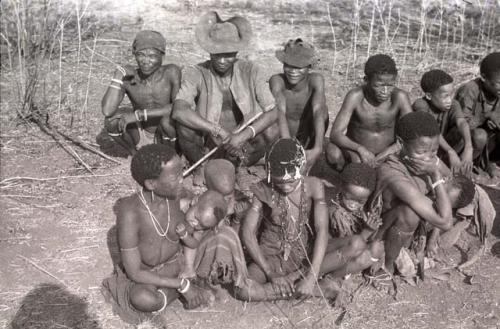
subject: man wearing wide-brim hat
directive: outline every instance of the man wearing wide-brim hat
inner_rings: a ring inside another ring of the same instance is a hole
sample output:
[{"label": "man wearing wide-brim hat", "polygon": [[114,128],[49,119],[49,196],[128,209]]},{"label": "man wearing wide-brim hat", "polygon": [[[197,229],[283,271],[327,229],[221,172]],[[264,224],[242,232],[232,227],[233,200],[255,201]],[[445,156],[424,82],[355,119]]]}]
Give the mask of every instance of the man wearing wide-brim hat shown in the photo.
[{"label": "man wearing wide-brim hat", "polygon": [[[179,89],[181,72],[179,68],[173,64],[161,65],[166,47],[166,40],[158,31],[144,30],[138,33],[133,41],[132,48],[138,67],[134,67],[130,65],[119,66],[115,71],[107,90],[102,100],[102,112],[105,117],[105,127],[109,136],[122,146],[132,155],[136,152],[137,148],[141,145],[153,143],[157,138],[166,143],[174,143],[176,136],[175,126],[171,118],[172,103]],[[125,95],[129,98],[133,108],[119,107]]]},{"label": "man wearing wide-brim hat", "polygon": [[270,88],[277,102],[279,117],[278,121],[281,137],[296,137],[306,150],[307,165],[306,172],[310,169],[323,153],[323,144],[325,132],[328,126],[328,115],[324,87],[324,79],[321,74],[309,71],[317,61],[316,53],[312,45],[299,38],[287,42],[283,49],[276,51],[276,58],[283,63],[283,73],[273,75],[270,80]]},{"label": "man wearing wide-brim hat", "polygon": [[[186,67],[182,73],[181,87],[175,101],[172,116],[177,122],[180,149],[190,162],[196,162],[210,149],[220,144],[224,146],[214,157],[223,157],[232,160],[237,157],[243,165],[250,165],[260,159],[265,154],[265,145],[277,135],[278,129],[274,123],[278,119],[274,100],[262,72],[254,63],[237,58],[237,53],[248,46],[251,35],[250,22],[239,15],[223,21],[216,12],[209,12],[202,17],[196,26],[195,33],[199,45],[211,55],[209,60],[193,66]],[[237,134],[233,132],[260,113],[263,114],[250,125]]]}]

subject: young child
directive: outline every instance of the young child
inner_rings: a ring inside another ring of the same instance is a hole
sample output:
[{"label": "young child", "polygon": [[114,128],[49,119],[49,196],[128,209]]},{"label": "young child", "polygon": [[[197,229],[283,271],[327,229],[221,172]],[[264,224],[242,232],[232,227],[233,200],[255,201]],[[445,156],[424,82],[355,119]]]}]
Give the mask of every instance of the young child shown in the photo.
[{"label": "young child", "polygon": [[[461,171],[466,174],[470,174],[472,169],[473,148],[471,139],[469,126],[461,109],[460,103],[453,99],[453,78],[443,70],[435,69],[424,73],[420,83],[425,96],[416,100],[413,104],[414,111],[424,111],[430,113],[437,120],[441,134],[439,144],[440,148],[448,155],[449,164],[453,172]],[[459,159],[457,152],[461,155]]]},{"label": "young child", "polygon": [[185,266],[179,277],[192,278],[196,277],[196,273],[194,266],[196,250],[200,244],[200,241],[208,231],[216,229],[220,222],[226,217],[227,211],[227,205],[222,195],[216,191],[208,190],[202,194],[194,205],[190,207],[186,214],[186,220],[189,224],[188,228],[183,223],[179,223],[176,227],[176,232],[184,246]]},{"label": "young child", "polygon": [[486,170],[491,177],[500,177],[500,170],[489,158],[493,151],[499,147],[500,139],[500,52],[494,52],[489,54],[481,61],[480,68],[480,77],[468,82],[459,88],[455,97],[461,105],[462,109],[470,127],[471,131],[472,144],[474,148],[473,153],[473,157],[477,166],[484,170]]},{"label": "young child", "polygon": [[371,241],[371,237],[381,223],[380,213],[381,209],[380,198],[375,202],[369,202],[376,205],[371,209],[367,209],[367,202],[376,186],[376,170],[365,163],[351,163],[345,166],[341,174],[342,182],[341,189],[330,202],[330,233],[334,239],[329,242],[324,262],[323,270],[337,276],[360,271],[379,261],[383,253],[383,243]]},{"label": "young child", "polygon": [[347,162],[361,162],[373,165],[390,154],[398,151],[395,135],[396,122],[398,118],[412,111],[408,94],[404,91],[395,87],[396,83],[397,71],[396,65],[392,58],[383,54],[379,54],[370,57],[365,64],[365,84],[349,91],[332,126],[329,143],[326,151],[327,161],[339,172]]},{"label": "young child", "polygon": [[207,189],[217,191],[223,195],[228,207],[227,217],[229,220],[231,226],[238,234],[240,230],[240,224],[246,214],[246,212],[250,206],[250,202],[247,196],[239,190],[235,188],[236,178],[235,167],[230,161],[223,159],[215,159],[207,162],[204,167],[204,173]]},{"label": "young child", "polygon": [[328,110],[326,104],[323,75],[316,73],[310,73],[312,66],[317,60],[314,47],[299,38],[294,40],[289,40],[283,50],[276,51],[276,56],[283,65],[283,73],[273,75],[269,81],[271,91],[276,100],[279,111],[278,121],[280,128],[280,136],[286,138],[295,137],[306,150],[307,166],[311,168],[323,152],[323,143],[325,132],[328,127]]}]

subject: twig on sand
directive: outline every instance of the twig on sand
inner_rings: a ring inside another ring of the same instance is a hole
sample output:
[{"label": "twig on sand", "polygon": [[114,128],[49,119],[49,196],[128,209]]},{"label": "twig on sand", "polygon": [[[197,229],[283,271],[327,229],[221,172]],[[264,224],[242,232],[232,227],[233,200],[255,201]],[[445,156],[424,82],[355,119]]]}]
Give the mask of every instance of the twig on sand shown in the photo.
[{"label": "twig on sand", "polygon": [[31,260],[19,254],[17,256],[28,262],[36,268],[42,272],[48,275],[56,280],[62,284],[67,288],[69,288],[69,286],[63,281],[59,278],[54,275],[47,270],[43,268]]},{"label": "twig on sand", "polygon": [[88,245],[90,246],[85,246],[78,248],[71,249],[65,250],[60,251],[60,253],[66,253],[82,250],[84,249],[97,248],[100,246],[98,245]]},{"label": "twig on sand", "polygon": [[105,177],[122,175],[124,175],[119,173],[115,174],[110,174],[88,175],[75,175],[65,176],[53,177],[45,178],[25,177],[19,176],[7,178],[1,181],[0,180],[0,185],[2,185],[16,181],[28,180],[35,181],[50,181],[63,179],[80,178],[90,178]]}]

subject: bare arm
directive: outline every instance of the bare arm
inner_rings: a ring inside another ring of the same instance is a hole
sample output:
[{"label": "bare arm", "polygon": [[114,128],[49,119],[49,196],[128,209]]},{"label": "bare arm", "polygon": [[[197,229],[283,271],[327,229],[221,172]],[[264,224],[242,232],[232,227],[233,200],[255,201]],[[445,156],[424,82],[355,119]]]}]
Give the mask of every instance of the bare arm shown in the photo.
[{"label": "bare arm", "polygon": [[138,248],[139,242],[139,230],[137,218],[136,219],[137,214],[128,207],[122,205],[122,209],[119,210],[117,221],[118,237],[118,241],[121,248],[121,256],[124,267],[128,277],[133,281],[137,283],[150,284],[158,287],[175,288],[179,288],[181,285],[181,280],[176,278],[170,278],[162,277],[153,272],[141,269],[141,256]]},{"label": "bare arm", "polygon": [[[408,205],[419,217],[440,229],[445,230],[451,229],[452,219],[452,211],[450,201],[447,193],[443,184],[439,184],[435,189],[436,197],[436,202],[437,213],[432,201],[424,195],[414,186],[410,183],[405,181],[396,181],[389,184],[389,187],[395,196],[396,194],[400,200]],[[442,178],[441,174],[436,167],[431,175],[432,182],[436,182]]]},{"label": "bare arm", "polygon": [[[121,86],[117,83],[113,82],[109,84],[115,87],[108,87],[105,93],[101,102],[102,112],[105,117],[110,117],[114,115],[123,99],[125,94],[125,92]],[[116,70],[112,78],[122,82],[123,77],[124,77],[122,73],[118,70]]]},{"label": "bare arm", "polygon": [[275,99],[278,115],[278,122],[280,134],[280,137],[285,138],[290,138],[290,134],[288,124],[286,117],[286,98],[283,92],[283,80],[280,75],[275,75],[271,77],[269,82],[271,91]]},{"label": "bare arm", "polygon": [[271,269],[260,248],[258,244],[257,236],[257,232],[261,222],[260,217],[262,210],[262,203],[258,199],[254,197],[251,208],[248,211],[245,219],[243,223],[242,234],[243,242],[247,249],[252,259],[263,271],[269,279],[272,273]]},{"label": "bare arm", "polygon": [[325,136],[326,101],[324,87],[324,80],[322,76],[318,74],[313,77],[312,82],[313,86],[312,103],[312,107],[314,124],[315,136],[315,142],[314,147],[317,151],[322,152],[323,148],[324,134]]},{"label": "bare arm", "polygon": [[456,125],[464,141],[464,149],[462,155],[462,160],[465,164],[465,166],[469,166],[471,167],[465,170],[472,169],[473,151],[473,147],[471,139],[470,131],[470,127],[465,118],[456,118]]},{"label": "bare arm", "polygon": [[331,142],[342,148],[351,150],[355,152],[363,145],[357,143],[352,140],[345,134],[354,111],[359,101],[359,95],[356,95],[357,91],[352,89],[346,96],[341,107],[338,114],[333,123],[330,135]]},{"label": "bare arm", "polygon": [[207,120],[200,115],[195,111],[192,110],[188,102],[181,100],[177,100],[173,103],[172,118],[175,120],[189,128],[207,133],[212,133],[217,129],[217,125]]}]

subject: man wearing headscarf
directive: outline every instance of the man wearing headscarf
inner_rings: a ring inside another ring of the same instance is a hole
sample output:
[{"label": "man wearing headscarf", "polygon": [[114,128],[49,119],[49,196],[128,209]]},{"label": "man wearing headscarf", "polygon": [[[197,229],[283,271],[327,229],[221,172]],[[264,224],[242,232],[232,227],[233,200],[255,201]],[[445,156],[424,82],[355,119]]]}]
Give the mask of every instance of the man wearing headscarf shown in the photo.
[{"label": "man wearing headscarf", "polygon": [[[127,65],[117,68],[102,100],[102,112],[105,117],[105,126],[109,136],[133,155],[139,146],[152,143],[156,140],[173,145],[176,139],[176,131],[171,119],[172,103],[179,89],[181,72],[179,68],[173,64],[162,65],[163,55],[165,54],[166,40],[158,31],[144,30],[138,33],[132,44],[132,48],[138,67]],[[125,94],[129,99],[133,108],[119,108]]]}]

